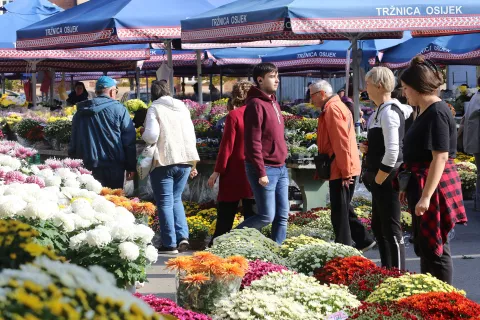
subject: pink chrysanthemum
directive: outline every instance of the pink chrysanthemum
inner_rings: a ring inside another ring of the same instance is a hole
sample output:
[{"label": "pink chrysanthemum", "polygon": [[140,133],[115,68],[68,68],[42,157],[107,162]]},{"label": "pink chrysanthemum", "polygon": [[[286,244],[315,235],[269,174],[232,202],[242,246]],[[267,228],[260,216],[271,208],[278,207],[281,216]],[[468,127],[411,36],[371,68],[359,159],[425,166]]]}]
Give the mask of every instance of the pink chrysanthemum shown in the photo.
[{"label": "pink chrysanthemum", "polygon": [[0,179],[4,180],[5,178],[6,172],[1,169],[0,170]]},{"label": "pink chrysanthemum", "polygon": [[36,184],[40,186],[40,188],[44,188],[45,187],[45,183],[43,179],[41,177],[35,176],[30,176],[26,178],[25,182],[27,183]]},{"label": "pink chrysanthemum", "polygon": [[264,276],[270,273],[274,272],[278,272],[284,270],[288,270],[288,268],[282,265],[279,265],[268,262],[266,262],[259,260],[249,261],[249,267],[247,272],[242,280],[241,288],[250,286],[252,281],[261,279]]},{"label": "pink chrysanthemum", "polygon": [[7,173],[6,174],[4,180],[5,180],[5,184],[22,183],[24,183],[26,179],[26,176],[22,173],[18,171],[11,171]]},{"label": "pink chrysanthemum", "polygon": [[209,316],[203,314],[192,312],[194,311],[184,309],[180,307],[173,301],[165,298],[160,298],[154,295],[147,295],[143,296],[138,293],[134,295],[139,298],[148,304],[158,313],[169,315],[171,315],[180,320],[212,320]]},{"label": "pink chrysanthemum", "polygon": [[59,169],[64,167],[62,161],[58,160],[54,158],[52,159],[47,159],[45,162],[45,164],[51,168],[53,170]]},{"label": "pink chrysanthemum", "polygon": [[12,149],[12,147],[10,146],[5,145],[1,145],[0,148],[0,154],[8,154]]},{"label": "pink chrysanthemum", "polygon": [[30,157],[34,154],[32,150],[33,149],[23,147],[20,147],[15,150],[15,157],[21,159],[27,159],[25,158]]},{"label": "pink chrysanthemum", "polygon": [[77,170],[82,174],[92,174],[92,172],[82,167],[77,168]]},{"label": "pink chrysanthemum", "polygon": [[37,167],[39,170],[43,170],[49,168],[49,166],[45,165],[37,165]]},{"label": "pink chrysanthemum", "polygon": [[83,161],[79,159],[75,159],[67,158],[63,160],[63,162],[64,166],[74,169],[82,166],[83,165]]}]

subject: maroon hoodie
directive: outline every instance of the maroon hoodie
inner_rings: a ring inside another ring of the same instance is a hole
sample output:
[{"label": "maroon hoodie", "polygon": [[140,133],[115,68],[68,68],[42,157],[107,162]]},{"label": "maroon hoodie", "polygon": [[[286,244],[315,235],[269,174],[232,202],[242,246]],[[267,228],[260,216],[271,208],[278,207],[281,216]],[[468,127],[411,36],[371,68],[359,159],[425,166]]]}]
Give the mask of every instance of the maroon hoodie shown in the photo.
[{"label": "maroon hoodie", "polygon": [[280,167],[284,165],[287,157],[287,147],[285,139],[284,126],[284,122],[280,107],[276,100],[275,94],[270,96],[256,87],[252,87],[247,94],[246,103],[246,107],[244,115],[245,157],[247,162],[251,163],[256,169],[260,178],[266,176],[265,166]]}]

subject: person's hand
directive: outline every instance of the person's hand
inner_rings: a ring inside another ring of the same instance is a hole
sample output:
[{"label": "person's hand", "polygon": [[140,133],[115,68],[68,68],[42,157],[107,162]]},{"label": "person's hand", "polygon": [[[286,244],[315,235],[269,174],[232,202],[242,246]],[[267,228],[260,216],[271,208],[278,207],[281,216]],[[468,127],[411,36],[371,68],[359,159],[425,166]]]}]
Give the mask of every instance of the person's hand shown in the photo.
[{"label": "person's hand", "polygon": [[264,187],[265,187],[269,184],[269,180],[267,176],[263,176],[265,177],[261,177],[258,182],[259,182],[259,184]]},{"label": "person's hand", "polygon": [[422,216],[428,209],[430,205],[430,199],[426,198],[422,196],[416,205],[415,210],[415,214],[418,216]]},{"label": "person's hand", "polygon": [[218,172],[214,172],[209,178],[207,183],[208,187],[213,188],[218,177],[219,177],[219,173]]},{"label": "person's hand", "polygon": [[190,177],[191,179],[195,178],[198,174],[198,173],[197,169],[192,169],[190,173]]},{"label": "person's hand", "polygon": [[354,182],[354,179],[351,177],[349,177],[345,179],[344,178],[342,182],[343,186],[349,188],[351,184],[355,183]]},{"label": "person's hand", "polygon": [[362,142],[359,147],[360,147],[360,151],[362,154],[366,154],[368,151],[368,145]]},{"label": "person's hand", "polygon": [[400,203],[404,206],[407,206],[408,204],[406,192],[405,193],[404,191],[399,193],[399,199]]},{"label": "person's hand", "polygon": [[133,180],[135,176],[135,172],[127,172],[126,176],[126,180],[129,181]]},{"label": "person's hand", "polygon": [[143,128],[142,126],[140,129],[140,134],[142,134],[142,136],[145,130],[144,126]]}]

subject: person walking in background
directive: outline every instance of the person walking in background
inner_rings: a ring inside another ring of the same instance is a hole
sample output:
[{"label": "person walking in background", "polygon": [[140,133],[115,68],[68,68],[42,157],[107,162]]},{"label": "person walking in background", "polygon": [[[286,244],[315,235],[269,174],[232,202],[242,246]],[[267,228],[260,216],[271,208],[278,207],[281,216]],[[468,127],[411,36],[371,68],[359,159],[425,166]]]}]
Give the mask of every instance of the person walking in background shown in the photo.
[{"label": "person walking in background", "polygon": [[154,196],[158,210],[162,244],[158,253],[173,254],[187,250],[189,246],[189,232],[184,207],[182,201],[182,195],[189,176],[194,177],[196,173],[195,166],[199,159],[196,147],[196,137],[189,110],[182,101],[172,98],[167,81],[152,81],[151,92],[153,102],[147,113],[144,132],[142,138],[148,145],[157,144],[157,155],[154,160],[154,170],[150,173],[150,177]]},{"label": "person walking in background", "polygon": [[369,186],[372,196],[372,230],[379,248],[382,267],[405,269],[405,248],[401,223],[401,208],[398,190],[394,189],[392,181],[396,176],[399,168],[403,161],[402,147],[405,130],[405,123],[412,112],[412,108],[407,105],[403,105],[397,100],[390,98],[395,86],[395,77],[390,69],[383,67],[374,67],[365,76],[367,93],[375,105],[375,110],[371,116],[368,129],[368,146],[362,143],[361,148],[362,153],[366,153],[366,159],[367,169],[363,179],[364,183]]},{"label": "person walking in background", "polygon": [[83,82],[77,82],[75,85],[75,90],[71,92],[68,96],[67,103],[67,105],[75,105],[80,102],[87,100],[88,100],[88,93]]},{"label": "person walking in background", "polygon": [[252,83],[248,81],[240,81],[233,86],[230,104],[233,108],[227,115],[223,134],[214,172],[210,177],[208,181],[208,186],[212,188],[219,177],[219,191],[217,200],[218,204],[216,227],[212,240],[226,233],[232,229],[235,216],[238,211],[238,207],[240,200],[242,203],[243,213],[245,220],[254,215],[253,209],[255,201],[253,198],[253,193],[247,178],[245,170],[244,139],[244,125],[245,101],[248,92],[252,86]]},{"label": "person walking in background", "polygon": [[287,147],[284,132],[284,122],[280,107],[276,99],[275,93],[279,85],[278,70],[275,65],[268,63],[262,63],[255,66],[253,76],[256,86],[252,86],[247,95],[244,117],[244,140],[246,173],[254,195],[257,207],[257,214],[245,220],[238,228],[246,227],[260,229],[272,223],[272,239],[280,245],[286,237],[289,208],[288,192],[289,182],[288,171],[286,167]]},{"label": "person walking in background", "polygon": [[457,131],[456,124],[448,105],[437,96],[438,89],[443,83],[443,76],[434,63],[420,55],[414,58],[401,76],[403,90],[409,104],[419,107],[419,114],[405,136],[403,151],[405,174],[411,174],[406,190],[401,190],[400,195],[401,202],[408,205],[413,218],[414,248],[416,253],[420,258],[421,272],[430,274],[452,285],[453,266],[448,239],[448,235],[457,223],[467,223],[467,218],[462,197],[461,182],[455,164]]},{"label": "person walking in background", "polygon": [[125,171],[127,171],[127,180],[132,180],[136,170],[136,132],[128,111],[120,102],[116,101],[118,91],[115,80],[106,76],[101,76],[96,83],[96,98],[77,103],[77,111],[72,120],[72,133],[68,153],[69,157],[82,159],[87,169],[91,170],[94,177],[105,187],[116,189],[123,189],[125,177]]},{"label": "person walking in background", "polygon": [[[474,155],[477,168],[477,173],[476,190],[474,200],[474,208],[476,211],[480,211],[480,138],[480,92],[477,92],[472,98],[469,103],[463,119],[463,148],[465,153]],[[480,86],[480,76],[478,79],[478,86]],[[458,133],[460,136],[460,129]]]},{"label": "person walking in background", "polygon": [[319,154],[325,154],[330,158],[334,157],[331,166],[330,179],[329,183],[331,207],[331,219],[335,234],[335,242],[352,246],[355,241],[355,248],[365,251],[373,248],[376,244],[358,218],[355,213],[351,203],[355,188],[355,181],[361,170],[359,155],[352,118],[352,114],[340,99],[338,95],[334,95],[331,85],[326,80],[320,80],[310,85],[311,99],[314,106],[322,111],[318,121],[317,145]]}]

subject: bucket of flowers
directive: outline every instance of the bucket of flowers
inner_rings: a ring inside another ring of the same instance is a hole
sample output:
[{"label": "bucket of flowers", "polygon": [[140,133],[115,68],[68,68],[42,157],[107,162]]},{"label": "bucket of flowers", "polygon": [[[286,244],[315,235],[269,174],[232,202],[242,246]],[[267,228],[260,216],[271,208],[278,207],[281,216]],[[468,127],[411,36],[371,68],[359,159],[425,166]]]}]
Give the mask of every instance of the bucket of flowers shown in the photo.
[{"label": "bucket of flowers", "polygon": [[169,260],[166,264],[169,269],[176,271],[177,275],[177,294],[178,304],[183,308],[207,314],[211,314],[215,309],[215,303],[221,299],[229,297],[232,294],[238,292],[243,278],[248,268],[248,262],[244,257],[238,256],[233,256],[226,258],[222,258],[211,253],[207,252],[198,252],[191,256],[184,256]]}]

